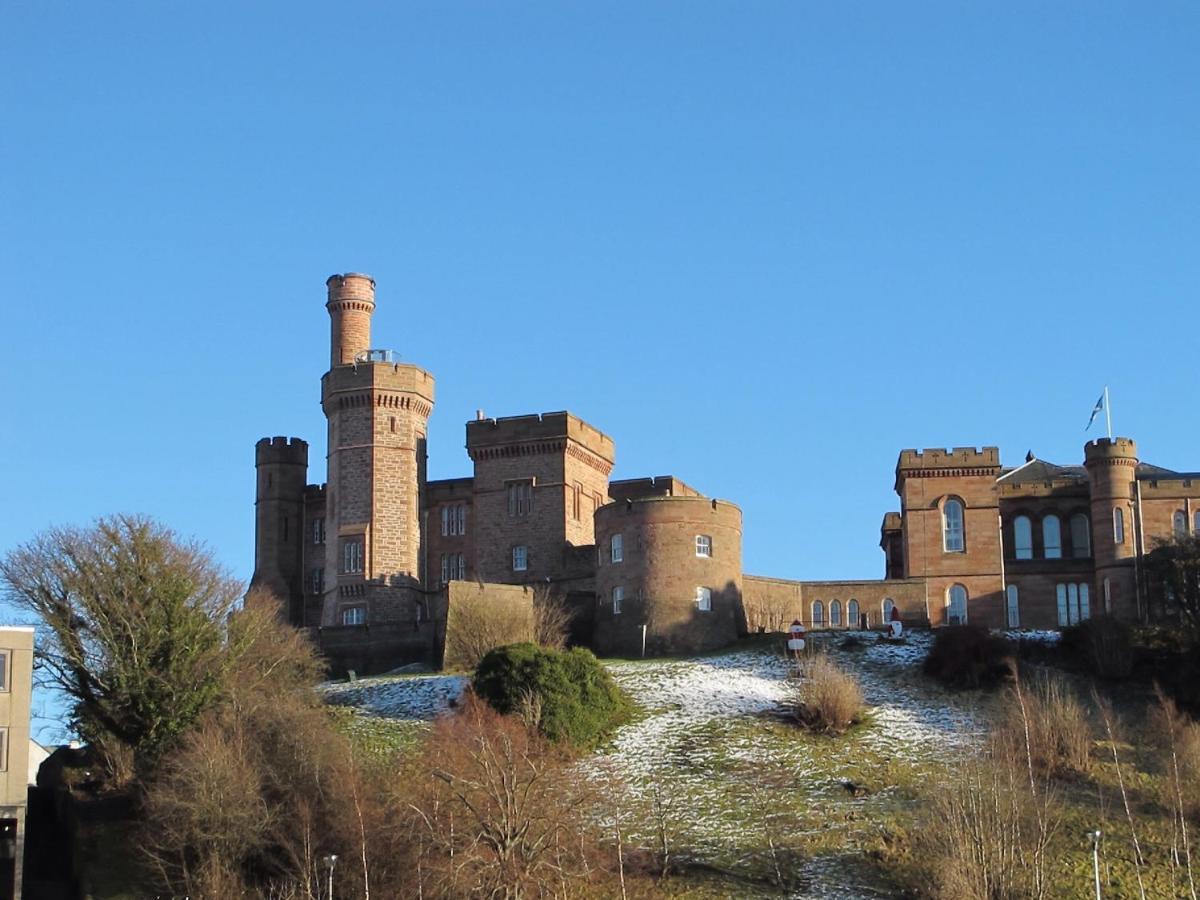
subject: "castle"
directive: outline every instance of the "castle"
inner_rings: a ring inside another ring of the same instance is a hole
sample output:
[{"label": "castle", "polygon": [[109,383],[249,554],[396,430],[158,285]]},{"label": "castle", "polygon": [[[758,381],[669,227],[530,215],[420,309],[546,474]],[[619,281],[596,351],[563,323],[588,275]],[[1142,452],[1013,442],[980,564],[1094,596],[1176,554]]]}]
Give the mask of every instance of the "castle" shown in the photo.
[{"label": "castle", "polygon": [[331,360],[320,386],[328,438],[326,483],[307,484],[308,446],[300,438],[264,438],[256,444],[256,545],[253,583],[284,600],[291,623],[313,630],[333,669],[373,672],[416,660],[439,665],[448,611],[465,590],[502,595],[541,585],[563,597],[573,614],[573,637],[601,652],[627,655],[694,652],[720,647],[748,630],[779,630],[796,618],[815,628],[876,627],[897,611],[910,624],[980,623],[992,627],[1054,628],[1103,612],[1133,619],[1145,610],[1139,562],[1156,538],[1200,528],[1200,474],[1176,473],[1139,462],[1133,441],[1123,438],[1088,443],[1083,467],[1053,465],[1031,457],[1021,467],[1003,468],[996,447],[901,452],[895,473],[901,511],[885,514],[880,536],[887,566],[884,580],[802,582],[747,575],[741,570],[742,511],[730,502],[709,498],[671,475],[610,481],[616,453],[612,439],[569,412],[468,421],[465,435],[473,476],[431,481],[426,478],[427,424],[436,400],[432,374],[371,345],[375,281],[352,272],[328,278],[326,307],[331,319]]}]

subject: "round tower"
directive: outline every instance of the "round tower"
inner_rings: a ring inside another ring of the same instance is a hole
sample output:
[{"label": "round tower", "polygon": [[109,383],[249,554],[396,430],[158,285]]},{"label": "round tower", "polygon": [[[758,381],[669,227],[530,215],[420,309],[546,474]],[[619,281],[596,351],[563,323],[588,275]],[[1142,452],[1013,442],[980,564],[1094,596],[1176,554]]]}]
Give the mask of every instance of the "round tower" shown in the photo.
[{"label": "round tower", "polygon": [[250,587],[267,589],[288,607],[289,620],[294,621],[295,605],[303,601],[303,510],[308,458],[308,444],[300,438],[276,437],[259,439],[254,450],[257,477],[255,531],[255,568]]},{"label": "round tower", "polygon": [[742,603],[742,513],[734,504],[702,497],[667,496],[616,501],[595,511],[595,529],[599,558],[596,578],[597,602],[595,645],[599,653],[641,656],[644,633],[646,655],[700,652],[726,646],[744,630],[744,611]]},{"label": "round tower", "polygon": [[347,274],[328,279],[332,358],[331,370],[322,378],[322,406],[328,422],[328,467],[326,497],[326,554],[323,623],[329,625],[412,620],[417,596],[411,590],[421,584],[422,543],[420,505],[424,491],[427,423],[434,401],[434,378],[416,365],[397,362],[393,351],[370,350],[370,317],[374,307],[374,280],[365,275]]},{"label": "round tower", "polygon": [[326,307],[331,317],[331,367],[353,363],[356,355],[370,348],[371,319],[375,306],[375,281],[370,276],[358,273],[348,273],[343,275],[332,275],[326,281],[328,296]]},{"label": "round tower", "polygon": [[1137,612],[1135,558],[1137,554],[1137,530],[1134,505],[1136,473],[1138,463],[1136,443],[1132,439],[1119,437],[1097,439],[1085,445],[1085,467],[1089,478],[1093,558],[1095,570],[1095,596],[1091,603],[1092,615],[1106,612],[1125,618],[1136,618]]}]

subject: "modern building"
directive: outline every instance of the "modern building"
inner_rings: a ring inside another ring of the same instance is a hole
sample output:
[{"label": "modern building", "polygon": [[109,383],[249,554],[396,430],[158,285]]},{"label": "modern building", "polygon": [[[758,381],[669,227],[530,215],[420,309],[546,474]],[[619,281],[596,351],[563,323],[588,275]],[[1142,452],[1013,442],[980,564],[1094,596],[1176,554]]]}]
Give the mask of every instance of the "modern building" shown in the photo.
[{"label": "modern building", "polygon": [[325,484],[308,484],[308,444],[297,438],[264,438],[257,443],[256,562],[252,586],[270,590],[286,603],[290,622],[313,629],[334,670],[380,671],[415,660],[439,663],[447,613],[457,585],[534,585],[560,594],[576,613],[575,636],[605,654],[691,652],[719,647],[747,630],[781,630],[796,618],[815,628],[878,626],[897,609],[909,624],[975,622],[993,626],[1054,627],[1105,609],[1130,618],[1138,613],[1138,561],[1156,536],[1200,524],[1200,479],[1140,463],[1132,440],[1089,443],[1083,466],[1056,466],[1031,458],[1022,467],[1003,468],[996,447],[901,452],[895,475],[901,510],[884,516],[885,579],[807,582],[748,575],[742,571],[742,513],[734,503],[708,498],[672,475],[610,481],[616,455],[613,439],[568,411],[490,419],[480,412],[465,425],[465,444],[474,472],[466,477],[431,481],[426,478],[427,424],[435,406],[435,380],[428,371],[371,344],[375,281],[355,273],[329,277],[325,305],[331,319],[331,359],[320,386],[329,442]]}]

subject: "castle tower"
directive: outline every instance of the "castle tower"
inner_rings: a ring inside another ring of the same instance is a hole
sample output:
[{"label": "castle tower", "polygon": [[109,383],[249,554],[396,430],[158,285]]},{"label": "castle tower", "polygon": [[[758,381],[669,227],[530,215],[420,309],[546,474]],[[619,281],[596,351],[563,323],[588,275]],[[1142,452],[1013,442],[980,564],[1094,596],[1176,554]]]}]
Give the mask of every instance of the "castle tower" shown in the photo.
[{"label": "castle tower", "polygon": [[1097,439],[1085,445],[1085,462],[1090,488],[1090,511],[1092,531],[1092,548],[1096,578],[1092,614],[1108,613],[1132,620],[1138,613],[1136,586],[1137,527],[1134,507],[1136,471],[1138,463],[1136,442],[1128,438]]},{"label": "castle tower", "polygon": [[374,280],[364,274],[333,275],[327,282],[331,330],[331,368],[322,379],[322,405],[328,424],[325,590],[322,621],[325,625],[381,623],[415,620],[417,599],[412,590],[421,584],[421,503],[425,480],[427,421],[434,403],[434,378],[416,365],[397,362],[394,352],[370,349],[370,319],[375,307]]},{"label": "castle tower", "polygon": [[302,625],[303,580],[304,498],[308,457],[308,444],[299,438],[274,437],[258,440],[255,450],[256,469],[255,568],[250,587],[269,590],[286,605],[289,621]]}]

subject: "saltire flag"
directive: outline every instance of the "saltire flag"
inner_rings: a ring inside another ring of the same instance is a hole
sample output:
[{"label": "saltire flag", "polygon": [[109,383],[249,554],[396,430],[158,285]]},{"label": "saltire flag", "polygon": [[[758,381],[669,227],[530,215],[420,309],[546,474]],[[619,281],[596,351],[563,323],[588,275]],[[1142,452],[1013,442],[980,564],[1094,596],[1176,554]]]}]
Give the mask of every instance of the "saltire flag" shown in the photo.
[{"label": "saltire flag", "polygon": [[1104,395],[1103,392],[1097,401],[1091,413],[1087,426],[1085,427],[1085,431],[1089,430],[1095,419],[1098,413],[1104,409]]}]

